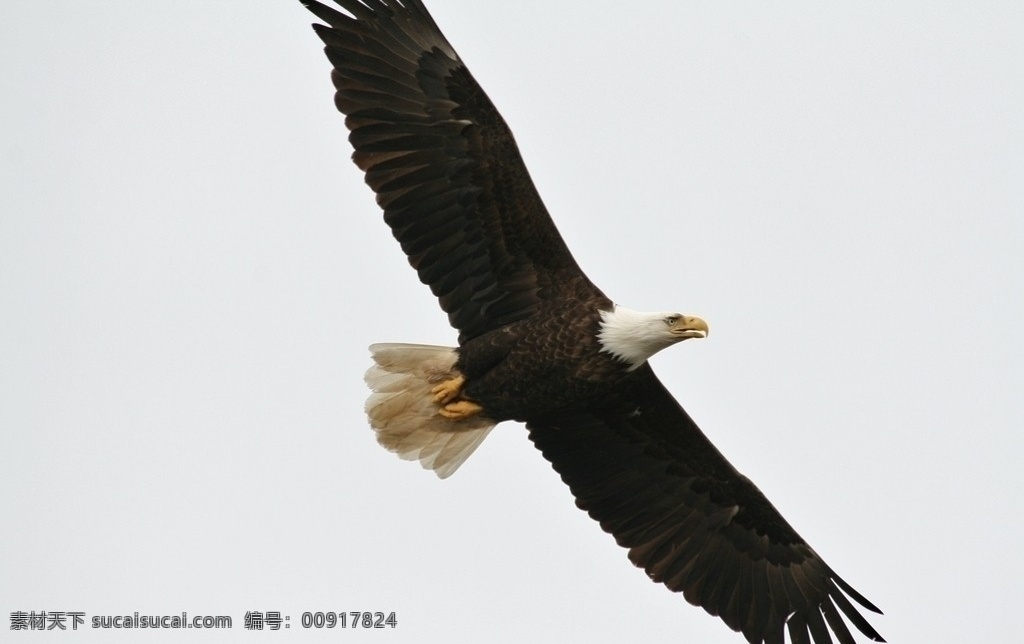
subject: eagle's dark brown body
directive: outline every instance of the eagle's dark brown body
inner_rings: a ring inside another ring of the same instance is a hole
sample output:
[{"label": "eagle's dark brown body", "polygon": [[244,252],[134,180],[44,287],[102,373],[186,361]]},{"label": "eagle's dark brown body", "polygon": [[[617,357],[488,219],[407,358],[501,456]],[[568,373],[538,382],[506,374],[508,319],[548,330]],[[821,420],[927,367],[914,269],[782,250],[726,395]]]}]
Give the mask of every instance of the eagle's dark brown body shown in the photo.
[{"label": "eagle's dark brown body", "polygon": [[[757,489],[721,455],[653,373],[645,358],[657,350],[632,352],[628,331],[623,345],[607,340],[604,312],[619,310],[580,270],[540,200],[506,124],[418,0],[335,0],[347,14],[310,0],[304,4],[329,26],[315,25],[333,69],[337,108],[345,114],[356,164],[363,170],[388,223],[422,281],[430,287],[459,334],[459,350],[417,345],[375,345],[369,380],[376,390],[367,408],[380,440],[405,458],[416,458],[442,476],[452,473],[498,420],[525,420],[532,440],[570,488],[578,504],[629,550],[629,559],[655,580],[718,617],[752,643],[781,644],[787,631],[795,644],[855,643],[848,623],[874,641],[884,641],[853,604],[878,611],[828,566]],[[484,412],[451,421],[439,417],[429,395],[436,382],[461,382],[461,395],[480,404]]]},{"label": "eagle's dark brown body", "polygon": [[526,421],[556,410],[585,403],[608,393],[627,373],[627,365],[602,350],[598,339],[601,317],[597,309],[586,310],[569,300],[546,304],[543,314],[504,326],[467,341],[458,348],[458,366],[467,379],[464,391],[467,398],[479,402],[489,417],[497,421],[506,420]]}]

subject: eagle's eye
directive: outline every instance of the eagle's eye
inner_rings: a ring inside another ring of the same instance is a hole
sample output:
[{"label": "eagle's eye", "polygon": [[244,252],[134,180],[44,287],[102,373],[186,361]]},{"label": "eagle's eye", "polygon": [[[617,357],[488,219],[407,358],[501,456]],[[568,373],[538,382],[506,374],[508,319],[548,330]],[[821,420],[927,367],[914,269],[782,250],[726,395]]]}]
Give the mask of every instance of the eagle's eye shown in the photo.
[{"label": "eagle's eye", "polygon": [[670,327],[676,324],[680,318],[677,316],[669,316],[664,319],[665,324]]}]

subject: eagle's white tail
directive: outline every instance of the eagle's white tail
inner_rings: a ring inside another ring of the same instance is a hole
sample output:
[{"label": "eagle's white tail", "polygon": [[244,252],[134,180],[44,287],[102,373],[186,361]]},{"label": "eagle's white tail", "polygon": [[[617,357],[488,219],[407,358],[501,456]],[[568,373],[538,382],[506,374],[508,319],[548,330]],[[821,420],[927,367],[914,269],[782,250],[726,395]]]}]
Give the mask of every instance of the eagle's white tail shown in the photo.
[{"label": "eagle's white tail", "polygon": [[449,347],[409,344],[384,343],[371,345],[370,350],[375,364],[365,373],[365,380],[373,391],[366,404],[366,413],[381,445],[406,460],[419,460],[424,468],[433,470],[440,478],[447,478],[469,457],[494,426],[495,422],[485,417],[474,416],[454,421],[439,415],[439,404],[433,401],[432,389],[438,384],[457,375],[455,350]]}]

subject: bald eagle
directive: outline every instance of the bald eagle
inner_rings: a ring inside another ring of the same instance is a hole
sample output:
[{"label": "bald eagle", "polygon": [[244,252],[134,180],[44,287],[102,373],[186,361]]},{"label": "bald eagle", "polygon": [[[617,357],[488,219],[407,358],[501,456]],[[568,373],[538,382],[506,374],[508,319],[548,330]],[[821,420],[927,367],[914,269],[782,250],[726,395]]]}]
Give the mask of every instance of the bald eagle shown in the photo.
[{"label": "bald eagle", "polygon": [[884,641],[850,600],[873,612],[881,612],[841,578],[804,541],[757,488],[722,456],[657,378],[647,360],[658,351],[688,339],[706,337],[709,326],[700,318],[675,312],[639,312],[615,304],[586,277],[567,248],[534,187],[509,128],[419,0],[335,0],[347,14],[312,0],[303,0],[308,9],[328,25],[314,24],[333,68],[336,107],[345,114],[356,165],[363,171],[389,226],[422,282],[429,286],[458,334],[458,348],[403,344],[373,344],[367,412],[381,445],[446,477],[453,474],[499,421],[524,421],[531,439],[570,488],[577,504],[628,550],[629,559],[650,577],[726,623],[752,643],[782,643],[787,628],[793,643],[855,642],[846,620],[873,641]]}]

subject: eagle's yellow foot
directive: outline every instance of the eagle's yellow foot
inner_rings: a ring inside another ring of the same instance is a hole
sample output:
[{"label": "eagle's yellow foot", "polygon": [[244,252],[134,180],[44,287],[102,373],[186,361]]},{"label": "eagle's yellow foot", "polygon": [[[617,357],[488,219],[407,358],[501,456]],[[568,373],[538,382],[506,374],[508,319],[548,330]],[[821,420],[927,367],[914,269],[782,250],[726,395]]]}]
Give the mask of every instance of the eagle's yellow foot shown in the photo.
[{"label": "eagle's yellow foot", "polygon": [[461,400],[446,404],[439,410],[439,414],[451,420],[461,420],[477,414],[483,411],[483,407],[477,403],[466,400]]},{"label": "eagle's yellow foot", "polygon": [[465,382],[465,376],[458,375],[437,385],[432,389],[433,401],[443,405],[451,402],[458,397]]}]

